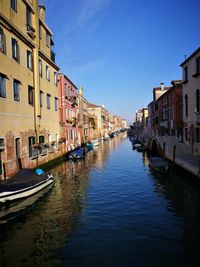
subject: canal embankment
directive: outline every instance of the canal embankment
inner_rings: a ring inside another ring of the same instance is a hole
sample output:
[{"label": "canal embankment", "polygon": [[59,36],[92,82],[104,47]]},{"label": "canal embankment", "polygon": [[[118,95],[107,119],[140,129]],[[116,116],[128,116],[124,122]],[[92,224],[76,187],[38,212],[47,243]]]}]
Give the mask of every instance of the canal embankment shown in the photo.
[{"label": "canal embankment", "polygon": [[200,156],[196,155],[195,156],[193,150],[192,152],[192,147],[190,148],[185,144],[178,141],[178,139],[174,136],[157,136],[156,139],[163,151],[164,157],[171,162],[175,166],[177,166],[185,170],[195,176],[199,178],[200,178]]}]

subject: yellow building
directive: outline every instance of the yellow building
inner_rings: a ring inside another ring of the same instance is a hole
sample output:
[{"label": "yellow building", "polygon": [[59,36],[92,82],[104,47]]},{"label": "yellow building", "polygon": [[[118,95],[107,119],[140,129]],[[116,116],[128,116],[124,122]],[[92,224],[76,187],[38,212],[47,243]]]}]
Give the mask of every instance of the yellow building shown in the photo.
[{"label": "yellow building", "polygon": [[1,123],[0,130],[0,178],[8,178],[20,168],[34,167],[55,157],[60,154],[59,135],[58,103],[57,76],[58,67],[55,63],[55,56],[51,49],[53,44],[51,31],[45,22],[45,8],[42,6],[38,7],[38,0],[1,0],[0,3],[0,119]]}]

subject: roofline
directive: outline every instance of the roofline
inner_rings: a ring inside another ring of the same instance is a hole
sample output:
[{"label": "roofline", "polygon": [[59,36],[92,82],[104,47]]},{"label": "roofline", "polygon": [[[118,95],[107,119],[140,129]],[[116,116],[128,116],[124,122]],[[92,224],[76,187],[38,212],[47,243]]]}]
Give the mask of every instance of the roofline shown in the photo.
[{"label": "roofline", "polygon": [[193,57],[198,53],[200,52],[200,47],[194,51],[189,57],[180,64],[181,67],[186,63]]},{"label": "roofline", "polygon": [[77,91],[78,89],[78,87],[67,77],[64,73],[60,73],[60,72],[57,74],[63,76],[67,81],[68,79],[68,82],[72,84],[75,88]]}]

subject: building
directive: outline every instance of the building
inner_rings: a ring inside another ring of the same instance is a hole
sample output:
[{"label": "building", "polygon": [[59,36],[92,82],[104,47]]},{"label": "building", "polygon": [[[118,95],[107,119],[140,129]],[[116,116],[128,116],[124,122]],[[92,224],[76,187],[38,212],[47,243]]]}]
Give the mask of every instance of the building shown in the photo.
[{"label": "building", "polygon": [[200,48],[196,49],[189,57],[185,59],[185,61],[181,63],[183,80],[183,125],[184,131],[183,136],[184,142],[190,146],[192,153],[200,155]]},{"label": "building", "polygon": [[158,102],[157,100],[166,92],[170,89],[169,85],[168,87],[164,86],[164,83],[162,83],[161,82],[160,87],[157,87],[153,88],[153,104],[152,102],[153,108],[152,112],[150,112],[151,116],[152,116],[151,119],[152,122],[154,135],[159,135],[159,131],[160,127],[159,123],[160,109],[162,107],[158,106]]},{"label": "building", "polygon": [[82,145],[90,140],[89,123],[88,105],[88,101],[87,100],[83,95],[83,88],[81,87],[79,91],[78,99],[79,105],[79,116],[78,114],[79,120],[79,134],[81,142]]},{"label": "building", "polygon": [[136,112],[134,128],[135,128],[135,133],[136,137],[140,139],[140,140],[144,142],[146,141],[148,136],[147,131],[148,131],[147,126],[148,109],[149,108],[143,108],[141,109],[140,109]]},{"label": "building", "polygon": [[98,137],[103,137],[109,133],[109,114],[107,110],[106,110],[104,106],[100,106],[95,104],[89,103],[88,105],[88,109],[89,113],[95,116],[96,116],[97,120],[97,133]]},{"label": "building", "polygon": [[66,153],[67,152],[76,147],[80,145],[80,138],[78,128],[78,89],[74,84],[66,75],[59,73],[58,76],[58,93],[59,111],[60,133],[60,137],[64,142],[62,143],[66,145],[64,149]]},{"label": "building", "polygon": [[[38,7],[38,0],[29,1],[25,0],[12,1],[2,0],[0,3],[0,101],[0,120],[4,122],[1,126],[0,131],[0,177],[3,179],[11,176],[20,168],[34,167],[42,163],[59,155],[60,153],[58,141],[59,137],[58,102],[57,79],[57,72],[59,69],[55,62],[55,55],[52,50],[52,33],[45,21],[45,6]],[[56,144],[51,146],[53,140]]]}]

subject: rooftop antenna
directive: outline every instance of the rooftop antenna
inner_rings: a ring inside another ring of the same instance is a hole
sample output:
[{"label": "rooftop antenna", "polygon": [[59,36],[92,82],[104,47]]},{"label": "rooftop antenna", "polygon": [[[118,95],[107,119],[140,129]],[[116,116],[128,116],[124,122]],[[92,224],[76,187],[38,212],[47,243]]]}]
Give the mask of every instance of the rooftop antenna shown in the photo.
[{"label": "rooftop antenna", "polygon": [[188,55],[184,55],[186,61],[187,56]]}]

